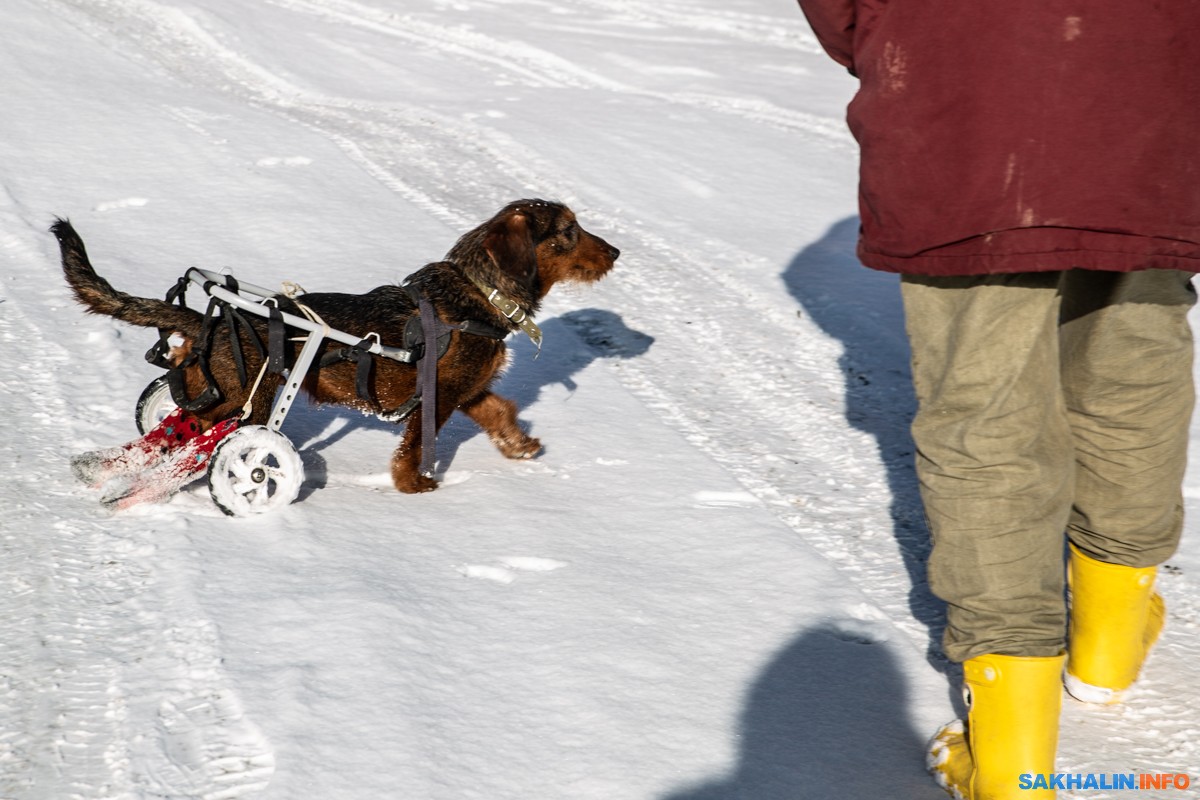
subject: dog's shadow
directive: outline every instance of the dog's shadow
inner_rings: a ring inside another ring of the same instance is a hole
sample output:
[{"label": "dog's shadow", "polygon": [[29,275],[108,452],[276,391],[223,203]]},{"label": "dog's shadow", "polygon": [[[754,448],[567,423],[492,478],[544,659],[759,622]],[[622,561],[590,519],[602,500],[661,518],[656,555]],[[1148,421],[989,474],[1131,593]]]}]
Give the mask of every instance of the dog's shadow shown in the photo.
[{"label": "dog's shadow", "polygon": [[[542,322],[543,346],[541,353],[521,334],[509,337],[510,365],[494,387],[499,394],[514,401],[521,410],[536,402],[543,388],[560,384],[572,392],[577,388],[573,377],[598,359],[629,359],[644,355],[653,343],[652,337],[628,327],[619,315],[607,310],[591,308],[572,311]],[[327,477],[326,462],[321,452],[354,431],[368,428],[392,432],[399,439],[405,423],[396,424],[340,406],[315,406],[311,404],[293,409],[283,431],[299,448],[306,476],[298,501],[326,485]],[[437,474],[444,473],[463,444],[483,432],[462,414],[454,414],[437,436]]]}]

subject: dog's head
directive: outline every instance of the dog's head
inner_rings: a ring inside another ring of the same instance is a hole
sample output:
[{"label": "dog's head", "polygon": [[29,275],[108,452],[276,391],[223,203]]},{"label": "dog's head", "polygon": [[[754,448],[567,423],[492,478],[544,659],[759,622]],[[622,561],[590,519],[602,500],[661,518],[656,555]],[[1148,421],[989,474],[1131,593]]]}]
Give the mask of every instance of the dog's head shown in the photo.
[{"label": "dog's head", "polygon": [[449,259],[466,266],[472,250],[481,249],[487,256],[493,284],[503,292],[534,306],[559,281],[592,282],[601,279],[613,266],[621,252],[601,238],[583,229],[578,223],[573,212],[563,204],[542,200],[521,200],[509,204],[490,220],[462,238],[449,255]]}]

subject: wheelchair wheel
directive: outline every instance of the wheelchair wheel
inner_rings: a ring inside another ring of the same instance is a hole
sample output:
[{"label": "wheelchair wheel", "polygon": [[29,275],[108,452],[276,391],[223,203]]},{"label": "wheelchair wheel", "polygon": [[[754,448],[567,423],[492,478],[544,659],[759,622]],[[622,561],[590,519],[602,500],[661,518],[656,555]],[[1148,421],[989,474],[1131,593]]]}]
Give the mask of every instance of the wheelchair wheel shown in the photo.
[{"label": "wheelchair wheel", "polygon": [[208,479],[210,494],[218,507],[228,515],[238,517],[257,515],[288,505],[296,498],[304,478],[303,466],[299,455],[287,437],[264,426],[245,426],[228,435],[216,448],[209,466]]},{"label": "wheelchair wheel", "polygon": [[147,385],[141,394],[135,407],[135,422],[139,433],[143,435],[154,428],[172,411],[177,407],[171,395],[165,374],[157,378]]}]

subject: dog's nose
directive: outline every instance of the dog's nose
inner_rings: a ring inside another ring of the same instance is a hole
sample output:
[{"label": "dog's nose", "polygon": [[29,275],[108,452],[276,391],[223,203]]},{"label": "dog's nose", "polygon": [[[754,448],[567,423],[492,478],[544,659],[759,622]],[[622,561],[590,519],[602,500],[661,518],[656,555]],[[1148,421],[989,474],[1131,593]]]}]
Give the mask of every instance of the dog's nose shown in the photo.
[{"label": "dog's nose", "polygon": [[620,250],[617,248],[609,245],[609,251],[611,259],[614,261],[618,259],[620,255]]}]

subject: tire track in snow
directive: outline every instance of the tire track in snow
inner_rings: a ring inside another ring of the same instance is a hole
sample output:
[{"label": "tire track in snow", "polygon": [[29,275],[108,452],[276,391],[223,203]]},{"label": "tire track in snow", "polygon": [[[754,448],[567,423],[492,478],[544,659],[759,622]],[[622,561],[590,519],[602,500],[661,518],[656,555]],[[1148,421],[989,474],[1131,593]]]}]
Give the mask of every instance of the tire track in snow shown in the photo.
[{"label": "tire track in snow", "polygon": [[[161,579],[150,563],[162,563],[151,537],[170,525],[138,526],[104,517],[71,481],[66,459],[84,437],[90,420],[78,418],[64,396],[63,377],[77,360],[68,351],[71,330],[57,323],[65,309],[77,313],[64,284],[36,287],[32,279],[41,269],[16,269],[0,300],[0,361],[7,367],[0,381],[8,419],[21,420],[0,443],[0,469],[10,485],[6,495],[25,499],[6,509],[0,529],[0,592],[7,621],[0,656],[0,797],[90,800],[153,797],[231,799],[264,787],[272,769],[271,749],[241,709],[222,674],[217,636],[198,610],[183,581]],[[50,240],[0,187],[0,229],[9,231],[0,242],[10,263],[45,262]],[[33,498],[57,498],[53,507]]]},{"label": "tire track in snow", "polygon": [[[29,796],[33,788],[58,787],[65,798],[119,797],[131,787],[123,767],[125,737],[121,731],[124,697],[116,664],[88,652],[100,631],[106,648],[122,649],[133,634],[126,616],[114,613],[105,621],[107,597],[135,597],[142,591],[132,572],[95,527],[59,523],[53,510],[32,500],[5,511],[0,578],[10,609],[0,672],[4,677],[0,692],[0,764],[4,764],[4,796]],[[70,418],[70,411],[53,377],[69,367],[70,359],[62,346],[46,334],[21,301],[28,287],[20,283],[4,300],[4,313],[0,315],[0,353],[16,381],[0,387],[5,392],[7,414],[24,422],[15,432],[33,428],[37,433],[5,437],[0,456],[7,480],[28,489],[9,489],[13,497],[68,496],[63,487],[62,435],[45,431]],[[42,258],[24,237],[10,233],[4,245],[13,261]],[[31,226],[12,211],[2,213],[6,229],[28,231]],[[32,352],[23,346],[30,340],[42,343]]]},{"label": "tire track in snow", "polygon": [[[381,105],[312,93],[275,75],[252,60],[226,46],[186,12],[149,0],[118,0],[100,3],[89,0],[44,0],[74,10],[79,24],[110,48],[115,40],[132,46],[117,49],[127,57],[153,61],[185,83],[236,94],[250,106],[270,112],[306,128],[334,143],[349,159],[390,190],[450,226],[462,231],[495,211],[498,193],[488,174],[516,175],[527,188],[544,187],[552,181],[521,162],[537,163],[536,154],[489,129],[396,101]],[[457,199],[462,197],[479,198],[467,209]],[[480,162],[501,167],[480,170]]]},{"label": "tire track in snow", "polygon": [[[766,100],[691,92],[665,93],[642,89],[609,78],[547,51],[522,42],[501,39],[473,30],[434,23],[409,14],[400,14],[349,0],[270,0],[274,5],[398,38],[415,45],[437,49],[458,58],[472,61],[522,80],[532,87],[569,87],[600,91],[736,116],[790,131],[802,133],[821,144],[839,148],[853,147],[854,142],[842,121],[778,106]],[[691,14],[684,17],[696,29],[728,33],[731,26],[728,18],[716,19]],[[751,30],[777,29],[760,20],[754,20]],[[666,20],[661,12],[654,12],[657,22]],[[739,17],[742,27],[749,24],[745,17]]]},{"label": "tire track in snow", "polygon": [[575,0],[574,5],[588,6],[619,15],[624,19],[646,22],[672,29],[686,29],[751,43],[758,46],[767,45],[821,55],[823,51],[815,36],[809,32],[796,8],[790,8],[791,21],[783,21],[777,17],[733,11],[698,10],[693,3],[645,2],[641,0]]}]

